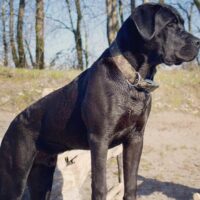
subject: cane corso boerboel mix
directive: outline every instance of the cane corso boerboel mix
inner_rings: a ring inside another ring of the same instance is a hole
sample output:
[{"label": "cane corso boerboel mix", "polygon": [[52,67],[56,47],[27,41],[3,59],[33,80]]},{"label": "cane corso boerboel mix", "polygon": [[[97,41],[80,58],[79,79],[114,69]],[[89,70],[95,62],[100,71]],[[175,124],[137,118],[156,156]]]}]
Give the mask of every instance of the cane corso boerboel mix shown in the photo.
[{"label": "cane corso boerboel mix", "polygon": [[23,111],[13,120],[6,133],[1,145],[0,154],[0,200],[21,200],[26,184],[30,191],[31,200],[45,200],[49,199],[56,162],[58,153],[75,149],[90,149],[92,165],[92,200],[106,200],[106,162],[108,149],[120,144],[123,144],[124,192],[124,200],[136,200],[137,173],[143,145],[143,135],[151,107],[151,93],[157,86],[153,80],[157,65],[163,63],[168,65],[179,64],[193,60],[197,56],[200,45],[200,39],[185,31],[183,19],[175,9],[169,5],[153,4],[149,3],[138,6],[124,23],[118,33],[116,39],[112,44],[91,67],[82,73],[69,84],[55,91],[33,104]]}]

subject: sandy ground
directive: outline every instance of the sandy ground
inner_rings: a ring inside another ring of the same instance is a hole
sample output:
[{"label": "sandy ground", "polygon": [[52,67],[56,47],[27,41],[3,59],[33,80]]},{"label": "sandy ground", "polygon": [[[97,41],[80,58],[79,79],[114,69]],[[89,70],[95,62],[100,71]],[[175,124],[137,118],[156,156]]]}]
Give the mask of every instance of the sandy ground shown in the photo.
[{"label": "sandy ground", "polygon": [[[172,112],[164,112],[156,114],[152,112],[146,129],[145,136],[144,147],[139,171],[138,190],[138,200],[192,200],[193,194],[200,191],[200,118],[193,116],[194,115]],[[113,159],[108,162],[108,186],[109,188],[116,184],[117,184],[117,173],[116,160]],[[0,111],[0,137],[2,137],[10,122],[14,116],[13,114]],[[82,193],[84,196],[83,200],[87,200],[90,199],[90,174],[83,185],[82,189]],[[122,200],[122,191],[113,200]]]}]

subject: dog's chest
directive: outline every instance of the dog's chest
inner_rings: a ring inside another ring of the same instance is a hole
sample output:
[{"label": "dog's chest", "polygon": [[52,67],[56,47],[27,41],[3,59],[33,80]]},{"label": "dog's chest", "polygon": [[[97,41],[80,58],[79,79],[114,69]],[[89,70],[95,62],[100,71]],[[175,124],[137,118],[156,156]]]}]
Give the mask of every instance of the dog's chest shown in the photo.
[{"label": "dog's chest", "polygon": [[151,97],[150,93],[140,92],[134,92],[127,97],[124,102],[121,106],[122,111],[121,115],[120,115],[115,127],[115,132],[117,132],[125,130],[130,130],[128,129],[134,126],[137,125],[137,122],[140,121],[141,117],[142,119],[144,114],[145,116],[147,109],[148,111],[151,105]]}]

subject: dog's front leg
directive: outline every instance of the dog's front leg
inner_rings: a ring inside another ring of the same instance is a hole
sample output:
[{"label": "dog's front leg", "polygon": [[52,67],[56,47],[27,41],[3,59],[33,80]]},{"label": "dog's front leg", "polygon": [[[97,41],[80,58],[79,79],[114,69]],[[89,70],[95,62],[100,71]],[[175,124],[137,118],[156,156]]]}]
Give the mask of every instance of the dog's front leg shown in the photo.
[{"label": "dog's front leg", "polygon": [[92,200],[106,200],[107,189],[106,180],[106,164],[108,147],[107,142],[103,138],[96,136],[92,135],[90,138],[91,159],[92,177]]},{"label": "dog's front leg", "polygon": [[137,134],[137,136],[133,136],[130,138],[124,143],[123,144],[123,157],[124,177],[124,200],[136,200],[137,181],[137,177],[138,169],[139,164],[142,151],[143,143],[143,138],[142,134]]}]

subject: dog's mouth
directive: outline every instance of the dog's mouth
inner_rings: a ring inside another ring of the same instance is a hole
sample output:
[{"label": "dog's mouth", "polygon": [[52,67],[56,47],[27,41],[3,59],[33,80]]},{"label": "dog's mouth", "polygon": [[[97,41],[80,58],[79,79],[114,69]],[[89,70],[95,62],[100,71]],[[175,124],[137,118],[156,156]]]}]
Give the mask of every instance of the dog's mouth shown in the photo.
[{"label": "dog's mouth", "polygon": [[165,64],[169,66],[175,65],[174,64],[175,62],[171,60],[164,59],[163,63],[164,61],[164,65]]},{"label": "dog's mouth", "polygon": [[161,63],[163,63],[169,66],[175,65],[179,65],[183,63],[184,62],[189,62],[193,60],[197,57],[198,53],[198,50],[193,48],[193,49],[188,47],[187,51],[185,47],[178,51],[175,51],[174,54],[169,56],[165,55],[161,55],[160,57]]},{"label": "dog's mouth", "polygon": [[181,49],[180,51],[176,52],[175,56],[176,58],[176,60],[180,60],[182,62],[189,62],[193,60],[198,56],[199,50],[198,48],[194,48],[194,46],[192,49],[192,47],[188,45],[182,48]]},{"label": "dog's mouth", "polygon": [[177,58],[175,62],[174,63],[175,65],[179,65],[183,63],[184,61],[181,59]]},{"label": "dog's mouth", "polygon": [[161,57],[161,59],[162,63],[163,63],[169,66],[175,65],[179,65],[183,63],[185,61],[183,59],[176,57],[171,58],[171,59],[163,57]]},{"label": "dog's mouth", "polygon": [[171,66],[175,64],[175,61],[173,60],[162,57],[161,58],[161,62],[169,66]]}]

